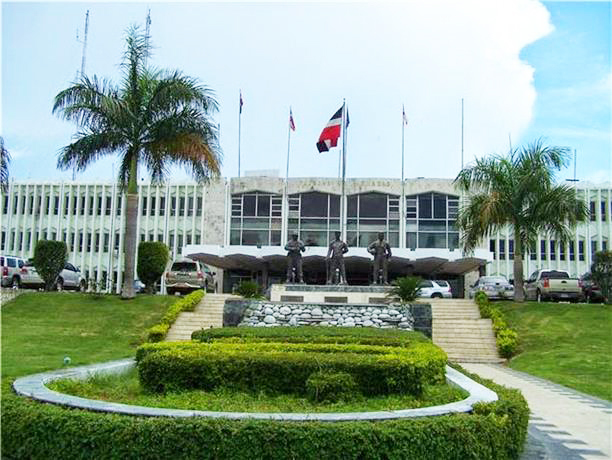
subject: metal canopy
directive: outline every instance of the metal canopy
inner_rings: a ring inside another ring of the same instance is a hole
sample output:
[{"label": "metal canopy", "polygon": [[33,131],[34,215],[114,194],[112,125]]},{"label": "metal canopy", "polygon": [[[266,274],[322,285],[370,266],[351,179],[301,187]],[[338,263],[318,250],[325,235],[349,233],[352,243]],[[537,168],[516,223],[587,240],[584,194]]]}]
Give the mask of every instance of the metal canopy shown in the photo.
[{"label": "metal canopy", "polygon": [[[225,270],[242,270],[254,272],[265,270],[272,272],[284,272],[286,268],[286,251],[281,246],[232,246],[210,245],[190,245],[183,248],[183,253],[189,257]],[[436,275],[460,275],[477,269],[487,263],[488,257],[463,257],[459,251],[439,250],[441,249],[427,250],[393,249],[393,256],[389,263],[389,272],[402,275],[418,274],[431,276]],[[345,257],[346,272],[363,273],[369,273],[372,266],[372,256],[368,254],[366,248],[356,248],[352,247]],[[303,255],[303,266],[305,271],[322,272],[326,270],[325,259],[327,252],[327,248],[319,247],[308,247]],[[490,254],[485,252],[485,256]]]}]

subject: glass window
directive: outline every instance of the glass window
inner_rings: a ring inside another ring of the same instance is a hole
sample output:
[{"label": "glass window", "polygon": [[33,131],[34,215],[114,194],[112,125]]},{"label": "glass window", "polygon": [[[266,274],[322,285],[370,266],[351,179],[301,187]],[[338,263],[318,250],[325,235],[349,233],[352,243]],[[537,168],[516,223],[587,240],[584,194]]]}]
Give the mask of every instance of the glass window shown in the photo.
[{"label": "glass window", "polygon": [[352,196],[348,196],[347,208],[347,216],[350,217],[357,217],[357,211],[358,195],[350,195]]},{"label": "glass window", "polygon": [[257,197],[257,215],[260,216],[266,216],[266,217],[270,215],[270,196],[268,195],[261,195]]},{"label": "glass window", "polygon": [[363,194],[359,196],[359,218],[387,218],[387,195],[375,193],[371,193],[369,194]]},{"label": "glass window", "polygon": [[203,199],[202,197],[197,197],[196,202],[196,216],[200,216],[202,215]]},{"label": "glass window", "polygon": [[243,215],[246,216],[255,216],[256,214],[256,196],[254,195],[244,195],[243,198]]},{"label": "glass window", "polygon": [[179,200],[179,216],[184,216],[185,214],[185,201],[186,203],[185,197],[180,197]]},{"label": "glass window", "polygon": [[594,201],[590,201],[590,208],[589,206],[590,214],[590,219],[591,221],[595,221],[596,219],[595,202]]},{"label": "glass window", "polygon": [[147,214],[147,207],[148,201],[146,196],[143,196],[142,199],[142,210],[141,214],[142,216],[146,216]]},{"label": "glass window", "polygon": [[419,232],[418,237],[418,243],[420,248],[446,248],[446,233],[437,233]]},{"label": "glass window", "polygon": [[307,193],[301,194],[301,208],[300,217],[328,217],[328,194],[316,192]]},{"label": "glass window", "polygon": [[579,240],[581,241],[578,241],[578,252],[580,262],[585,260],[584,240]]},{"label": "glass window", "polygon": [[556,260],[556,242],[553,240],[551,240],[550,243],[550,260]]},{"label": "glass window", "polygon": [[432,216],[431,198],[431,194],[427,194],[425,195],[420,195],[418,199],[419,214],[419,218],[431,218]]},{"label": "glass window", "polygon": [[439,219],[444,219],[447,217],[446,206],[446,196],[444,195],[434,194],[433,196],[434,216],[432,217]]},{"label": "glass window", "polygon": [[330,194],[329,197],[329,202],[330,208],[329,213],[330,217],[339,217],[340,215],[340,196],[338,195],[334,195]]}]

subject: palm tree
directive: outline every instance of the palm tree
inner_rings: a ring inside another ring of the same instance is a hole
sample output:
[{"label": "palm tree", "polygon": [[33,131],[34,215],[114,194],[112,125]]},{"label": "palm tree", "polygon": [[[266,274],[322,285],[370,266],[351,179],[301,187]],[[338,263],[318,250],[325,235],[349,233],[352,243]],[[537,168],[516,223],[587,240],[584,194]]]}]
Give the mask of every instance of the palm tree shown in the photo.
[{"label": "palm tree", "polygon": [[58,169],[67,170],[74,167],[81,172],[102,156],[118,153],[120,162],[118,181],[127,194],[124,255],[125,265],[122,298],[134,298],[133,286],[135,261],[138,196],[137,180],[140,167],[146,167],[155,183],[163,181],[172,162],[184,167],[201,183],[219,175],[221,156],[216,127],[211,117],[219,108],[211,90],[179,72],[153,70],[147,67],[146,60],[150,55],[151,47],[146,36],[134,25],[127,32],[127,45],[121,65],[123,79],[118,87],[108,81],[82,75],[79,80],[56,96],[53,111],[65,119],[75,122],[80,128],[73,142],[59,150]]},{"label": "palm tree", "polygon": [[573,188],[564,184],[556,184],[554,174],[568,163],[568,148],[546,146],[539,140],[526,147],[515,150],[504,156],[496,155],[477,160],[460,172],[455,181],[460,190],[467,193],[467,202],[461,207],[458,218],[458,225],[462,233],[462,243],[466,252],[471,252],[484,237],[502,228],[509,227],[513,234],[514,244],[514,271],[515,301],[524,302],[523,279],[523,258],[527,249],[535,247],[538,233],[550,236],[562,244],[570,239],[570,231],[578,222],[586,220],[588,213],[586,205],[578,199]]},{"label": "palm tree", "polygon": [[10,155],[8,151],[4,146],[4,140],[0,135],[0,187],[4,193],[6,191],[8,186],[9,174],[8,167],[10,163]]}]

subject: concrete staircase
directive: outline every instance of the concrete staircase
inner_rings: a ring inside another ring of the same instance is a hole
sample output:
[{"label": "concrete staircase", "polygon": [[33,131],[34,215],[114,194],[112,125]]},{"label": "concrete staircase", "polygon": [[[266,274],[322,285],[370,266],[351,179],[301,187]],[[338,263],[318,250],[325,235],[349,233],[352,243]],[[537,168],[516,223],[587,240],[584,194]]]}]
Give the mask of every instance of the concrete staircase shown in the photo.
[{"label": "concrete staircase", "polygon": [[166,341],[190,341],[192,332],[205,328],[216,327],[223,327],[223,311],[225,300],[229,298],[238,298],[238,297],[226,294],[205,294],[201,302],[198,304],[193,312],[181,312],[177,319],[167,334]]},{"label": "concrete staircase", "polygon": [[474,301],[469,299],[431,299],[433,321],[432,328],[433,342],[446,352],[450,361],[457,362],[486,363],[500,363],[505,361],[498,355],[491,319],[481,319],[478,308]]}]

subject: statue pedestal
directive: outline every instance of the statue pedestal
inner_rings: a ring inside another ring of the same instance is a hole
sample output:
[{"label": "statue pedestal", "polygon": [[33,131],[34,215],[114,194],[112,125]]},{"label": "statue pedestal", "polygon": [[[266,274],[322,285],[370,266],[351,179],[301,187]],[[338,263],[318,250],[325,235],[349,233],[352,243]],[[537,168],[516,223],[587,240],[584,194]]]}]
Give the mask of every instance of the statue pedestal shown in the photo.
[{"label": "statue pedestal", "polygon": [[390,302],[386,295],[391,291],[391,286],[384,286],[376,285],[370,286],[324,285],[286,284],[272,284],[270,300],[276,302],[289,302],[294,303],[298,302],[310,303],[371,304],[382,304]]}]

